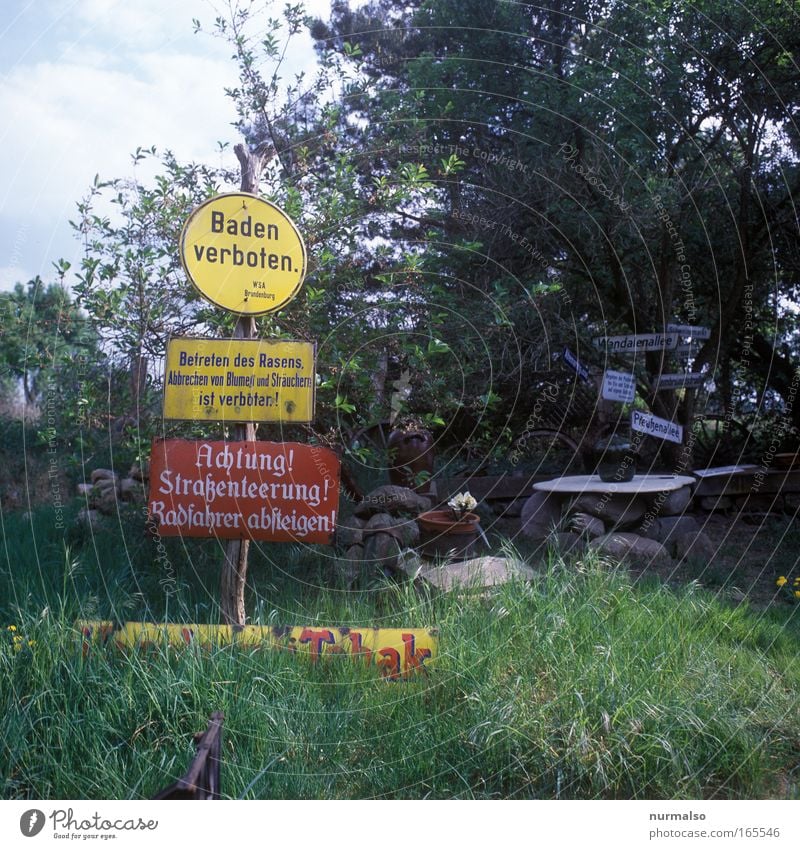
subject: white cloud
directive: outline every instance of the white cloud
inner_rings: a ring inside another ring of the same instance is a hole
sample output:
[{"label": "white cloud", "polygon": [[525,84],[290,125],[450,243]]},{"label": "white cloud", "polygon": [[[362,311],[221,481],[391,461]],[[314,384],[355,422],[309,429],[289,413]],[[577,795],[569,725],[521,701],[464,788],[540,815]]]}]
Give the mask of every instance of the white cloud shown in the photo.
[{"label": "white cloud", "polygon": [[26,274],[25,270],[18,266],[5,266],[0,268],[0,292],[8,291],[12,290],[17,282],[26,283],[30,278]]},{"label": "white cloud", "polygon": [[[193,34],[191,19],[197,16],[208,29],[227,3],[202,0],[35,0],[20,0],[12,11],[6,29],[0,29],[0,46],[12,48],[6,53],[10,65],[0,79],[0,143],[3,149],[0,185],[0,280],[25,280],[38,273],[50,278],[52,260],[63,255],[76,265],[80,251],[67,222],[76,215],[75,203],[86,193],[96,173],[105,178],[134,176],[131,154],[137,146],[171,149],[179,159],[221,163],[216,141],[236,142],[235,109],[223,88],[237,85],[237,69],[229,45],[220,39]],[[292,68],[310,67],[314,58],[310,38],[304,37],[290,53]],[[314,0],[306,6],[315,14],[327,16],[328,0]],[[235,169],[234,154],[227,152],[223,163]],[[285,3],[279,0],[271,13],[279,13]]]}]

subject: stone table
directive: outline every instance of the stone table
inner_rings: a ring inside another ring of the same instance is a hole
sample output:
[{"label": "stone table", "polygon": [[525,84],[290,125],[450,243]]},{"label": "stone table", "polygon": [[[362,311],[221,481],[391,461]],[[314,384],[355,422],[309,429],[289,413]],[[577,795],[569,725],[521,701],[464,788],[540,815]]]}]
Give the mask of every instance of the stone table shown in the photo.
[{"label": "stone table", "polygon": [[598,475],[584,475],[566,476],[532,484],[534,490],[565,495],[581,495],[585,493],[608,493],[616,495],[646,495],[655,493],[675,491],[695,483],[694,477],[665,474],[647,474],[643,475],[635,475],[632,480],[623,482],[603,482]]},{"label": "stone table", "polygon": [[598,475],[565,476],[533,484],[534,493],[527,501],[522,512],[522,534],[534,539],[546,539],[557,529],[563,529],[568,524],[576,533],[593,538],[602,536],[612,530],[647,528],[662,517],[681,516],[689,506],[692,496],[693,477],[667,474],[636,475],[631,481],[602,481]]}]

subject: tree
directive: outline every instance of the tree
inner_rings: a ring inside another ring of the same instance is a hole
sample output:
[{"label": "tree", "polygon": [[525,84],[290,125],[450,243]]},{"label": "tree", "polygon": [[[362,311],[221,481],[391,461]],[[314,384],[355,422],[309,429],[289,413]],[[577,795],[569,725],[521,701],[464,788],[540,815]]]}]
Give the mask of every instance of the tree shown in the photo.
[{"label": "tree", "polygon": [[[796,281],[797,128],[797,4],[651,2],[635,5],[607,2],[566,2],[552,8],[500,3],[396,2],[381,0],[354,11],[342,2],[333,5],[331,24],[315,24],[315,34],[363,72],[363,88],[346,102],[350,120],[387,173],[407,152],[433,175],[448,156],[459,157],[459,166],[441,175],[438,209],[411,223],[429,246],[420,262],[454,281],[477,281],[475,289],[492,302],[491,310],[473,300],[500,375],[524,375],[523,382],[495,382],[507,410],[522,388],[533,389],[538,365],[569,341],[599,368],[606,362],[590,345],[592,335],[661,331],[668,322],[708,324],[714,332],[693,361],[694,369],[709,365],[728,405],[735,388],[725,385],[731,359],[746,359],[752,377],[758,363],[765,378],[788,400],[788,360],[775,356],[775,339],[737,347],[756,312],[763,330],[770,307],[774,318],[787,311],[782,297]],[[680,365],[655,351],[634,363],[641,394],[655,413],[690,424],[695,393],[653,392],[652,376]],[[493,319],[499,313],[512,319],[493,339]],[[519,353],[506,343],[510,331],[519,342]]]},{"label": "tree", "polygon": [[87,355],[95,349],[98,337],[91,331],[87,317],[75,304],[65,286],[53,283],[46,285],[38,276],[24,285],[18,282],[11,292],[0,293],[0,323],[4,330],[0,338],[0,359],[5,365],[4,379],[10,378],[22,385],[26,405],[35,406],[41,398],[43,387],[47,380],[79,356]]}]

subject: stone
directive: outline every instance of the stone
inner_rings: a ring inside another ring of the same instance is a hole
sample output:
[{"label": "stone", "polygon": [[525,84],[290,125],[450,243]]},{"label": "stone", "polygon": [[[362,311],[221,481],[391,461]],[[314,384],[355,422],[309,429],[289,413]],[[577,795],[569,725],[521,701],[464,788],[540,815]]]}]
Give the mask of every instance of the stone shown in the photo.
[{"label": "stone", "polygon": [[82,508],[77,515],[76,519],[78,523],[86,524],[88,526],[92,529],[98,528],[102,523],[102,517],[99,511],[91,509]]},{"label": "stone", "polygon": [[707,511],[728,510],[735,504],[732,498],[728,496],[706,496],[700,498],[700,505],[702,509]]},{"label": "stone", "polygon": [[583,537],[574,533],[552,533],[548,539],[548,545],[562,554],[567,554],[575,556],[580,556],[586,553],[588,546],[587,540]]},{"label": "stone", "polygon": [[359,543],[360,544],[354,544],[348,547],[345,553],[345,558],[352,561],[359,561],[363,559],[364,555],[364,549],[363,545]]},{"label": "stone", "polygon": [[392,485],[386,485],[377,488],[364,497],[361,503],[355,508],[354,512],[357,517],[366,519],[378,513],[388,513],[394,515],[405,513],[416,515],[431,509],[431,502],[429,498],[420,495],[408,488]]},{"label": "stone", "polygon": [[650,560],[657,559],[670,560],[669,555],[664,546],[654,540],[648,539],[633,533],[619,532],[612,532],[589,542],[589,548],[597,551],[601,554],[620,560],[633,558]]},{"label": "stone", "polygon": [[362,532],[365,538],[374,533],[379,532],[386,533],[394,537],[402,547],[413,547],[419,541],[420,533],[416,520],[397,518],[385,513],[379,513],[372,516],[366,523]]},{"label": "stone", "polygon": [[401,551],[400,543],[389,533],[377,532],[370,535],[364,543],[363,560],[365,564],[379,568],[394,570],[397,565]]},{"label": "stone", "polygon": [[146,461],[140,464],[136,463],[133,464],[127,476],[141,482],[146,481],[149,477],[149,472],[150,466],[149,462]]},{"label": "stone", "polygon": [[656,519],[646,527],[639,527],[635,532],[641,536],[658,541],[669,548],[678,536],[699,531],[700,527],[697,521],[690,515],[682,516],[667,516]]},{"label": "stone", "polygon": [[110,492],[117,493],[119,492],[119,480],[116,478],[100,478],[94,483],[94,487],[97,493],[98,493],[102,496]]},{"label": "stone", "polygon": [[138,501],[144,499],[144,492],[142,483],[132,478],[125,478],[120,481],[120,495],[123,501]]},{"label": "stone", "polygon": [[790,515],[797,515],[800,510],[800,494],[796,493],[784,493],[784,511]]},{"label": "stone", "polygon": [[419,578],[424,571],[428,570],[432,567],[429,562],[425,560],[415,551],[408,549],[402,552],[398,560],[397,569],[402,572],[413,581]]},{"label": "stone", "polygon": [[77,490],[79,495],[86,497],[88,497],[92,495],[94,491],[94,488],[92,484],[81,483],[77,485]]},{"label": "stone", "polygon": [[692,499],[692,486],[686,486],[679,489],[668,492],[660,493],[649,501],[648,507],[660,517],[668,517],[682,515],[688,508]]},{"label": "stone", "polygon": [[[508,558],[492,556],[485,556],[455,563],[446,563],[416,570],[414,574],[443,591],[467,589],[483,589],[517,580],[532,580],[535,574],[533,569],[525,564]],[[408,562],[403,562],[403,570],[410,574]]]},{"label": "stone", "polygon": [[780,512],[782,508],[782,503],[781,496],[777,495],[750,493],[749,495],[737,497],[735,501],[736,506],[739,511],[744,513],[751,512],[765,514],[772,512]]},{"label": "stone", "polygon": [[675,539],[674,544],[674,552],[677,560],[701,561],[707,563],[713,560],[717,552],[713,543],[706,533],[699,531],[685,533]]},{"label": "stone", "polygon": [[98,481],[105,479],[115,480],[117,476],[114,471],[106,469],[99,468],[92,471],[90,478],[92,484],[97,484]]},{"label": "stone", "polygon": [[116,490],[112,489],[107,489],[98,496],[94,503],[95,508],[105,515],[112,515],[117,511],[118,503]]},{"label": "stone", "polygon": [[606,530],[602,520],[587,513],[578,512],[571,515],[569,521],[569,530],[574,534],[592,539],[596,538],[605,534]]},{"label": "stone", "polygon": [[528,498],[523,506],[521,514],[521,532],[523,536],[532,539],[546,539],[554,529],[560,525],[561,519],[561,504],[559,499],[548,493],[536,492]]},{"label": "stone", "polygon": [[365,520],[352,516],[345,519],[340,520],[336,527],[336,541],[339,546],[346,549],[353,545],[359,544],[363,542],[363,528],[366,523]]},{"label": "stone", "polygon": [[614,527],[631,527],[641,520],[646,511],[647,503],[644,496],[636,494],[605,494],[584,494],[576,498],[570,508],[570,512],[585,512],[600,519]]}]

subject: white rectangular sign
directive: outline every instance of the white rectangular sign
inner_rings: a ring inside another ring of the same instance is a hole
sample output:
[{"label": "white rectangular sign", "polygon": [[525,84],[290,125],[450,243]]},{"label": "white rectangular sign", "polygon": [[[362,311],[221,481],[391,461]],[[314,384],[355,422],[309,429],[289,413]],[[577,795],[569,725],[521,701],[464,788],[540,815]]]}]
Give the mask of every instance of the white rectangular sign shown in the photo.
[{"label": "white rectangular sign", "polygon": [[668,420],[663,419],[651,414],[644,414],[634,409],[631,419],[631,429],[652,436],[680,444],[683,440],[683,427]]},{"label": "white rectangular sign", "polygon": [[658,333],[656,334],[640,334],[623,336],[597,337],[593,339],[593,344],[597,347],[605,350],[610,353],[635,353],[641,351],[671,350],[675,348],[678,342],[678,334],[664,334]]},{"label": "white rectangular sign", "polygon": [[705,375],[701,373],[675,373],[673,374],[661,374],[655,378],[656,390],[658,391],[672,389],[678,389],[685,388],[689,389],[698,388],[704,383]]},{"label": "white rectangular sign", "polygon": [[675,333],[681,336],[686,336],[702,340],[710,339],[711,332],[709,328],[700,326],[688,325],[669,324],[665,327],[669,333]]},{"label": "white rectangular sign", "polygon": [[629,403],[633,401],[635,397],[635,376],[629,373],[607,370],[604,374],[602,390],[602,397],[607,400],[619,401]]},{"label": "white rectangular sign", "polygon": [[591,379],[587,368],[581,364],[575,355],[571,352],[569,348],[565,347],[564,349],[563,356],[564,361],[586,382],[591,383]]}]

